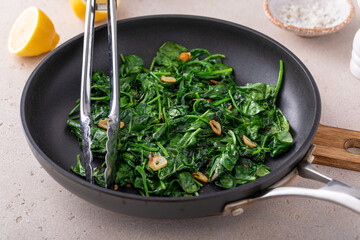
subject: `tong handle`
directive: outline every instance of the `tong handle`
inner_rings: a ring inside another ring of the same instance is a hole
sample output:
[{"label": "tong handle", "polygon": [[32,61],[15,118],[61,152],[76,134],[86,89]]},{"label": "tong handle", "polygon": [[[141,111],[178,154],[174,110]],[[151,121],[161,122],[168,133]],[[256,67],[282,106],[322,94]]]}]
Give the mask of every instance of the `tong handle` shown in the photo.
[{"label": "tong handle", "polygon": [[84,32],[83,53],[82,64],[81,85],[80,104],[80,127],[82,139],[82,165],[85,166],[86,180],[93,184],[93,177],[92,175],[93,171],[92,164],[93,158],[91,150],[92,142],[90,133],[91,127],[91,100],[90,102],[91,94],[92,64],[94,43],[94,30],[95,8],[95,0],[87,0],[86,7],[85,29]]},{"label": "tong handle", "polygon": [[110,102],[110,108],[109,117],[111,116],[118,117],[119,113],[119,90],[118,59],[117,39],[116,8],[116,0],[108,0],[108,35],[109,53],[110,67],[111,65],[110,72],[110,79],[111,77],[110,84],[111,89]]},{"label": "tong handle", "polygon": [[108,189],[109,186],[110,188],[115,176],[116,163],[118,148],[119,117],[119,86],[118,63],[117,38],[116,9],[116,0],[108,0],[108,41],[109,49],[110,71],[110,108],[108,118],[109,117],[107,134],[108,140],[106,144],[106,148],[107,152],[105,158],[106,164],[105,175],[105,184]]},{"label": "tong handle", "polygon": [[[93,184],[93,168],[92,166],[93,158],[91,150],[92,143],[91,136],[91,85],[94,42],[94,28],[95,10],[98,8],[104,8],[104,2],[96,4],[96,0],[87,0],[83,50],[83,56],[81,82],[80,113],[80,127],[82,139],[82,156],[81,158],[83,166],[85,166],[86,180]],[[108,39],[109,49],[110,71],[110,108],[107,134],[108,140],[106,144],[106,148],[107,152],[105,158],[106,163],[105,176],[105,183],[107,188],[112,181],[114,180],[117,154],[117,148],[119,125],[119,92],[117,39],[116,8],[116,0],[107,0],[108,20]]]}]

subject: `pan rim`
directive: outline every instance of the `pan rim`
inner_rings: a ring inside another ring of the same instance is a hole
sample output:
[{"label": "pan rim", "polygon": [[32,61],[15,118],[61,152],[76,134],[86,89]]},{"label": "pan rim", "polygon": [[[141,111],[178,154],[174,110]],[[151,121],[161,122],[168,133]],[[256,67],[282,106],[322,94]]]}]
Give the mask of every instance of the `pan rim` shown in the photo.
[{"label": "pan rim", "polygon": [[[279,169],[274,170],[270,174],[260,178],[255,181],[250,182],[232,189],[224,189],[220,191],[208,193],[203,195],[188,197],[175,197],[177,198],[167,197],[151,196],[147,197],[137,194],[121,192],[103,188],[97,185],[88,183],[82,178],[71,173],[58,165],[49,157],[41,149],[31,135],[26,119],[25,112],[25,106],[27,95],[35,75],[49,59],[56,57],[56,54],[79,39],[83,38],[84,33],[80,33],[63,43],[57,48],[48,54],[34,69],[28,79],[25,85],[21,96],[20,107],[20,114],[22,127],[30,147],[34,149],[51,168],[61,175],[72,181],[74,184],[78,184],[89,189],[98,191],[105,195],[110,195],[118,198],[144,201],[149,202],[174,202],[197,201],[226,195],[226,197],[237,193],[242,186],[246,186],[251,188],[274,178],[281,169],[288,168],[293,169],[300,160],[295,163],[292,161],[288,161]],[[310,133],[304,142],[294,154],[291,158],[299,159],[303,156],[309,147],[319,125],[321,112],[321,101],[320,94],[315,81],[310,72],[297,56],[284,46],[275,40],[264,34],[258,31],[236,23],[225,20],[209,17],[193,15],[177,14],[160,14],[158,15],[149,15],[130,18],[117,21],[117,25],[126,24],[130,22],[160,19],[178,19],[198,21],[204,21],[221,24],[241,29],[257,36],[271,43],[278,47],[298,64],[307,76],[315,97],[315,114]],[[95,32],[96,32],[106,27],[106,24],[96,27]],[[278,181],[287,174],[276,180]],[[37,159],[41,165],[43,164]],[[269,184],[268,187],[273,184]]]}]

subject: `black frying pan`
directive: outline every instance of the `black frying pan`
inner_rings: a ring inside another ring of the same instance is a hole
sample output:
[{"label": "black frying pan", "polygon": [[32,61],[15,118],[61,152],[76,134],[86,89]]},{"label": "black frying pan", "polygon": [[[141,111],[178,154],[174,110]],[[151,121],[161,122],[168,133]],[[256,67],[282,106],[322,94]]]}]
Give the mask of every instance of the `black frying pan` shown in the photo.
[{"label": "black frying pan", "polygon": [[[272,39],[256,31],[240,25],[224,21],[202,17],[175,15],[163,15],[159,16],[151,16],[122,20],[118,22],[118,42],[119,52],[125,55],[134,54],[142,57],[149,66],[158,48],[166,41],[173,41],[190,48],[206,48],[212,53],[221,53],[226,55],[225,63],[233,66],[237,84],[260,82],[276,85],[280,59],[284,61],[284,82],[278,100],[278,104],[290,122],[294,143],[289,152],[274,159],[267,160],[266,164],[272,169],[271,173],[257,180],[230,190],[220,189],[213,185],[204,186],[198,197],[165,198],[161,197],[146,197],[130,192],[118,192],[90,184],[70,171],[70,166],[76,165],[76,155],[81,152],[77,141],[66,126],[67,115],[80,95],[80,81],[82,58],[83,35],[76,36],[53,51],[38,65],[31,75],[24,89],[21,101],[21,118],[24,130],[31,149],[42,166],[52,177],[71,192],[92,203],[111,210],[135,216],[159,218],[174,218],[197,217],[213,215],[221,211],[226,203],[245,198],[267,188],[281,179],[295,167],[303,157],[311,144],[319,123],[320,115],[320,96],[313,78],[302,62],[286,48]],[[95,32],[94,69],[108,71],[108,51],[106,27],[101,25]]]}]

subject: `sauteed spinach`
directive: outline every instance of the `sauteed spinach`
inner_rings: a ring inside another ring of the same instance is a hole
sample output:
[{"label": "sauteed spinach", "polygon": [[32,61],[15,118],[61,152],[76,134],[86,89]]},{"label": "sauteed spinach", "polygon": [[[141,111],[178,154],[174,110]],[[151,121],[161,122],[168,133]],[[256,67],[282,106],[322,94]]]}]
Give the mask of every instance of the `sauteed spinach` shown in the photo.
[{"label": "sauteed spinach", "polygon": [[[226,57],[221,54],[212,54],[206,49],[189,49],[172,42],[166,42],[159,49],[149,68],[145,68],[145,62],[136,55],[120,56],[123,63],[119,69],[120,95],[120,118],[121,124],[116,174],[116,178],[113,184],[115,191],[124,187],[133,187],[145,196],[154,195],[171,197],[197,195],[204,184],[211,182],[222,188],[233,188],[268,174],[270,170],[264,163],[266,156],[274,157],[287,151],[293,140],[289,130],[289,123],[275,103],[282,83],[283,65],[281,60],[278,82],[276,86],[261,83],[247,84],[239,87],[234,81],[233,69],[221,61]],[[103,161],[106,151],[106,119],[109,112],[110,85],[108,76],[103,71],[95,71],[92,78],[91,110],[92,122],[91,134],[93,141],[92,151],[95,157]],[[81,144],[80,124],[76,120],[77,105],[71,112],[67,124]],[[98,185],[104,186],[104,164],[94,169],[94,177]],[[85,172],[78,157],[77,165],[70,169],[80,175],[85,177]]]}]

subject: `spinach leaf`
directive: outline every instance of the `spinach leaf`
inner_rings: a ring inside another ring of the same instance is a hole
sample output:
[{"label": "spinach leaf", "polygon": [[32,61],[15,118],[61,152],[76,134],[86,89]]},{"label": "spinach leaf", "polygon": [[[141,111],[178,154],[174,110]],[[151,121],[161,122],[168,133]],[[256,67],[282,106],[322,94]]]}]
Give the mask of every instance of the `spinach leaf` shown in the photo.
[{"label": "spinach leaf", "polygon": [[134,55],[129,55],[125,57],[125,61],[123,70],[122,75],[124,76],[135,75],[140,74],[142,70],[144,65],[144,61],[139,57]]},{"label": "spinach leaf", "polygon": [[80,161],[80,155],[77,155],[77,165],[75,166],[70,166],[70,169],[75,173],[83,177],[86,177],[85,169],[82,165]]},{"label": "spinach leaf", "polygon": [[186,48],[180,45],[173,42],[165,42],[159,49],[157,53],[156,60],[157,65],[161,65],[169,68],[170,67],[178,67],[180,63],[176,60],[178,59],[181,52],[187,52]]},{"label": "spinach leaf", "polygon": [[191,194],[196,192],[199,191],[200,187],[200,185],[196,183],[196,182],[191,173],[187,172],[182,172],[178,174],[179,184],[183,190],[187,193]]}]

